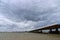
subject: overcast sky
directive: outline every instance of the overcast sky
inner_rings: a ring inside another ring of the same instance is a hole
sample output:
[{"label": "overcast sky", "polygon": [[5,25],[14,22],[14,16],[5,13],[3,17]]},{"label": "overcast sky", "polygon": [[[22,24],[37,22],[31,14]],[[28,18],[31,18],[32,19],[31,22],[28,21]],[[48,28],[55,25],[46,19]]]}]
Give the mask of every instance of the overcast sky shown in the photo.
[{"label": "overcast sky", "polygon": [[20,31],[26,31],[38,28],[49,25],[57,23],[60,24],[60,0],[0,0],[0,31],[2,32],[9,31],[7,32]]}]

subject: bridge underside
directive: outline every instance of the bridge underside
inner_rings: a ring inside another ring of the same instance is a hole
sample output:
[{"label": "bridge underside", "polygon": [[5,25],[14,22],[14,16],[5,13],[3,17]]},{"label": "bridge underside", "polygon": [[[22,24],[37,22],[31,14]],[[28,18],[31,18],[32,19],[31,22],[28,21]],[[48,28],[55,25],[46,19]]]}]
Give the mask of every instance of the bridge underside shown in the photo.
[{"label": "bridge underside", "polygon": [[[31,32],[42,33],[42,30],[50,30],[49,33],[59,33],[59,30],[58,30],[60,27],[60,25],[56,24],[57,25],[54,25],[42,28],[30,31]],[[54,29],[55,29],[55,31],[51,31]]]}]

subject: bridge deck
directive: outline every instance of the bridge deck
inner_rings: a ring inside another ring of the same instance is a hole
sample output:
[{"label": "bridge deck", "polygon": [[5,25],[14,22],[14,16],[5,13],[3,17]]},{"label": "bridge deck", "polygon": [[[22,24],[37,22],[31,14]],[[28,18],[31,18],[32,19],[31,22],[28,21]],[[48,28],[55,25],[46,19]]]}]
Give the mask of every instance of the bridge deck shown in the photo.
[{"label": "bridge deck", "polygon": [[48,26],[38,29],[30,31],[31,32],[42,32],[42,30],[48,30],[46,29],[50,30],[50,34],[52,31],[52,29],[56,29],[55,33],[56,33],[60,32],[58,30],[59,27],[60,29],[60,25],[58,24],[54,24],[56,25],[52,25]]},{"label": "bridge deck", "polygon": [[36,30],[42,30],[51,29],[60,28],[60,25],[58,24],[50,26],[49,26],[42,28]]}]

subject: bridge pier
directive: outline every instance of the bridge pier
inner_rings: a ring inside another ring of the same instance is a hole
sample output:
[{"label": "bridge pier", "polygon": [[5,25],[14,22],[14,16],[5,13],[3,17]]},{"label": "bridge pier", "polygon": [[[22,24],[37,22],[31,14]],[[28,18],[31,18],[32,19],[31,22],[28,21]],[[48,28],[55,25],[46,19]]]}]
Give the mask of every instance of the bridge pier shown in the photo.
[{"label": "bridge pier", "polygon": [[59,32],[58,28],[55,28],[55,31],[52,31],[52,27],[49,32],[50,33],[54,33],[58,34]]},{"label": "bridge pier", "polygon": [[42,33],[42,30],[39,30],[39,33]]},{"label": "bridge pier", "polygon": [[58,28],[54,28],[56,29],[55,32],[55,33],[59,33],[59,32]]},{"label": "bridge pier", "polygon": [[50,29],[49,33],[52,33],[52,29]]},{"label": "bridge pier", "polygon": [[41,32],[42,34],[42,29]]}]

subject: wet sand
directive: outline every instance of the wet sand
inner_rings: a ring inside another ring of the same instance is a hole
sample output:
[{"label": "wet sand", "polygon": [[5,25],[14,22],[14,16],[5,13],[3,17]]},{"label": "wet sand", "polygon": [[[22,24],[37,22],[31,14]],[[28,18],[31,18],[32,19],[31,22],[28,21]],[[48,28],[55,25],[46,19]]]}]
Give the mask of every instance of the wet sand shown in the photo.
[{"label": "wet sand", "polygon": [[60,34],[46,34],[34,33],[0,33],[0,40],[60,40]]}]

